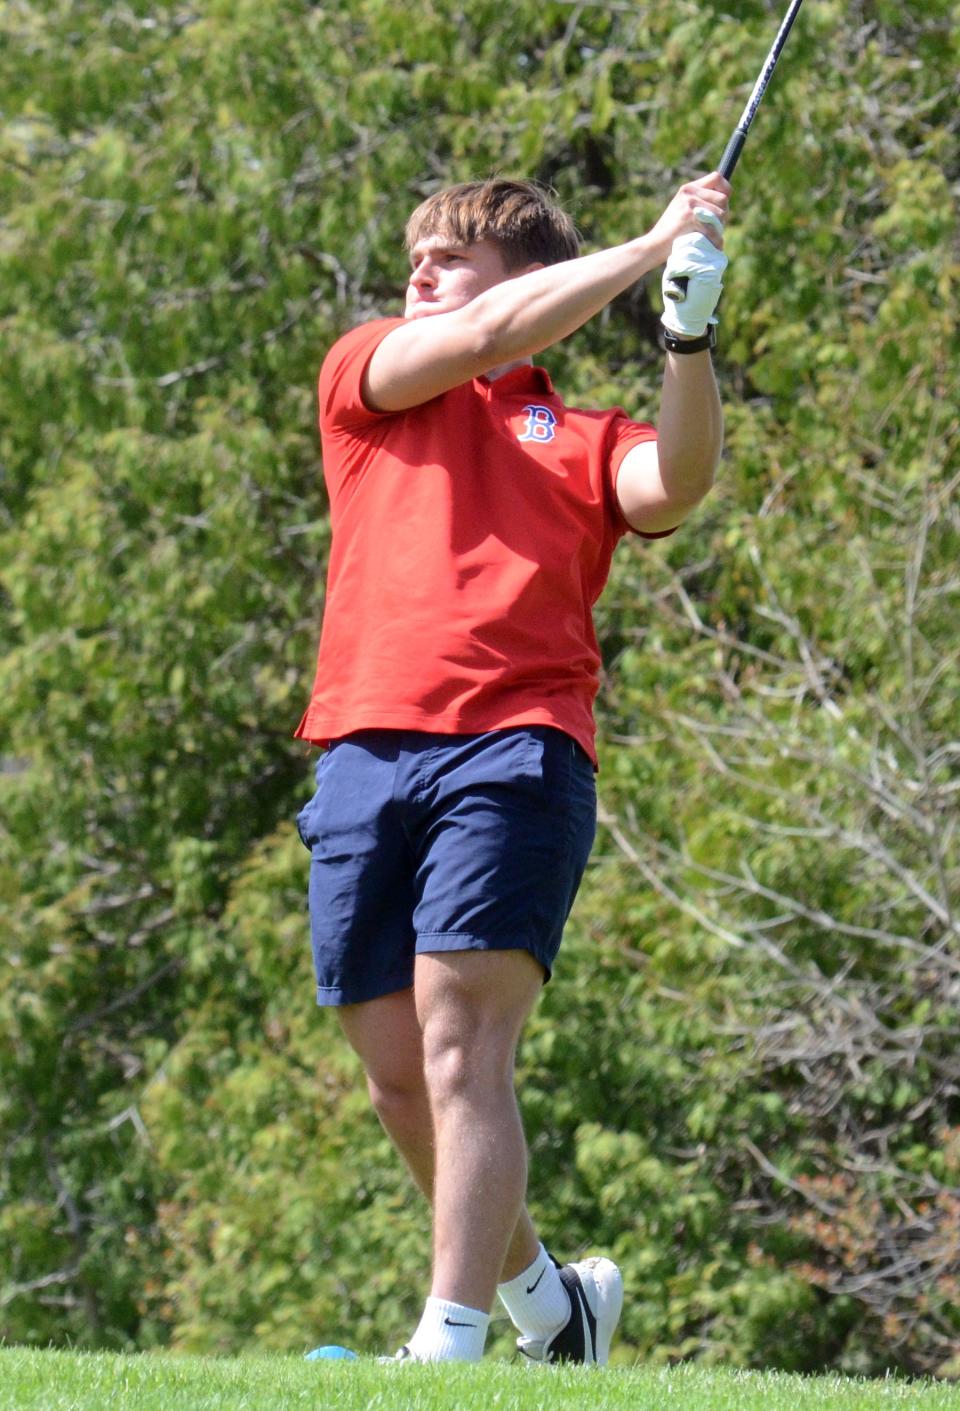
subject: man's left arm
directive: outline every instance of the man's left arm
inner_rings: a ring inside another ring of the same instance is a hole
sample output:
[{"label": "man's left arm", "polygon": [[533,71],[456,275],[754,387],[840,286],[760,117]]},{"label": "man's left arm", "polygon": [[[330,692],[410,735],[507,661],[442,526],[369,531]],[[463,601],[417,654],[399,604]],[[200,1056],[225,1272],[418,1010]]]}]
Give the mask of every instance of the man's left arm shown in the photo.
[{"label": "man's left arm", "polygon": [[651,533],[672,529],[681,523],[712,488],[723,445],[723,414],[709,350],[688,354],[667,353],[656,441],[645,442],[628,450],[620,466],[616,483],[616,495],[622,513],[633,529]]},{"label": "man's left arm", "polygon": [[[704,337],[713,322],[727,260],[722,250],[723,227],[718,216],[707,209],[695,212],[721,239],[711,241],[703,234],[686,234],[674,240],[662,279],[664,310],[661,320],[667,332],[667,345],[680,343],[681,352],[667,351],[657,439],[629,450],[620,467],[615,490],[624,519],[636,530],[653,533],[674,529],[706,495],[713,483],[723,445],[723,416],[709,348],[703,347]],[[682,346],[691,342],[698,351],[690,351]]]}]

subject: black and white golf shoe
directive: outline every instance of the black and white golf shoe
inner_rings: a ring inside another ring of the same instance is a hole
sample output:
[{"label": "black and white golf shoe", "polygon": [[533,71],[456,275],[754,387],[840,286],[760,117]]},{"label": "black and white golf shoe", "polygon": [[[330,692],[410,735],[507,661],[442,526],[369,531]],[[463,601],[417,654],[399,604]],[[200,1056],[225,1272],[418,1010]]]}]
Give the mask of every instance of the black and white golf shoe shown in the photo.
[{"label": "black and white golf shoe", "polygon": [[422,1359],[418,1359],[408,1346],[402,1345],[394,1355],[385,1355],[377,1357],[377,1363],[383,1365],[393,1365],[401,1363],[418,1364]]},{"label": "black and white golf shoe", "polygon": [[567,1323],[546,1339],[519,1338],[516,1345],[523,1356],[533,1361],[544,1363],[575,1363],[600,1366],[607,1363],[613,1335],[620,1317],[623,1301],[623,1282],[619,1269],[610,1259],[599,1257],[571,1263],[559,1268],[560,1278],[570,1298],[571,1310]]}]

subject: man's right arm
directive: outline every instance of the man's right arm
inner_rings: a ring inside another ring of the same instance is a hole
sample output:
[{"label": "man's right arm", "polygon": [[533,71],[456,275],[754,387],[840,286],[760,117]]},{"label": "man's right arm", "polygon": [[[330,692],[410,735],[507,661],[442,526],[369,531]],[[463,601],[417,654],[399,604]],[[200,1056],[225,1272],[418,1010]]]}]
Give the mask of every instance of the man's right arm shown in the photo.
[{"label": "man's right arm", "polygon": [[397,411],[421,404],[493,368],[537,354],[575,331],[627,288],[666,260],[675,237],[703,229],[693,212],[700,206],[725,216],[730,187],[717,172],[681,188],[650,232],[630,242],[562,263],[541,267],[496,284],[459,309],[409,321],[391,331],[376,348],[365,374],[364,399],[373,410]]}]

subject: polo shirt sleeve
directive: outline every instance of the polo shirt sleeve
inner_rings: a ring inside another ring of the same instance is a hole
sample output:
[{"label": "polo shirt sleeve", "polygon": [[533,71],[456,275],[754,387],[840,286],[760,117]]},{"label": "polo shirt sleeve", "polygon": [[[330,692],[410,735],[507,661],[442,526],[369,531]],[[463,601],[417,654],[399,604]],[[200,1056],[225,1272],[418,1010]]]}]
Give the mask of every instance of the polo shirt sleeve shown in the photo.
[{"label": "polo shirt sleeve", "polygon": [[614,514],[622,532],[647,539],[657,539],[667,537],[676,532],[677,526],[664,531],[650,532],[636,530],[623,518],[616,496],[616,484],[620,467],[627,453],[635,446],[658,439],[654,425],[632,421],[621,411],[612,423],[608,432],[607,453],[608,488]]},{"label": "polo shirt sleeve", "polygon": [[401,317],[376,320],[359,326],[341,337],[331,348],[322,364],[318,385],[320,431],[329,432],[359,430],[390,414],[369,409],[363,402],[361,389],[364,372],[376,347],[391,330],[405,322]]}]

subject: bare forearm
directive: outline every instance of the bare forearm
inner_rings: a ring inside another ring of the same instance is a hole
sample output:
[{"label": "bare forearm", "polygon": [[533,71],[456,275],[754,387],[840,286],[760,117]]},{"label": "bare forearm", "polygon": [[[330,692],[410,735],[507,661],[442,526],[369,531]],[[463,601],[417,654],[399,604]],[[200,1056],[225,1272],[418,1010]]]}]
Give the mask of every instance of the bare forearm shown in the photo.
[{"label": "bare forearm", "polygon": [[723,414],[710,354],[705,351],[695,354],[667,354],[658,422],[658,450],[660,477],[671,501],[692,505],[702,499],[713,483],[723,446]]},{"label": "bare forearm", "polygon": [[[490,354],[494,365],[536,354],[574,332],[630,286],[666,260],[677,236],[702,229],[698,211],[709,209],[721,230],[730,187],[717,173],[682,187],[653,228],[639,238],[577,259],[529,272],[484,291],[463,312],[479,344]],[[710,240],[719,244],[718,237],[708,234]]]},{"label": "bare forearm", "polygon": [[645,236],[624,244],[509,279],[483,292],[459,314],[473,325],[475,335],[493,365],[536,354],[574,332],[617,296],[659,264],[663,253]]}]

